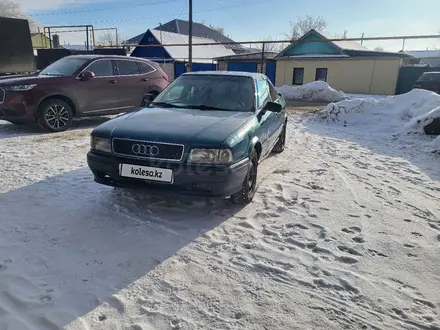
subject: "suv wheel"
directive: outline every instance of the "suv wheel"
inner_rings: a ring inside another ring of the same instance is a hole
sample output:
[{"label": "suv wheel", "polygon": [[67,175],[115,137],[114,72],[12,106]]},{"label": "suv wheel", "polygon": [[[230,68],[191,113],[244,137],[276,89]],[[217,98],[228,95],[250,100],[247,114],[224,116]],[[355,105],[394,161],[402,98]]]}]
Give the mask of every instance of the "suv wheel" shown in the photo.
[{"label": "suv wheel", "polygon": [[71,107],[65,101],[58,99],[51,99],[43,102],[40,106],[38,110],[38,121],[41,126],[45,129],[52,132],[58,132],[65,131],[70,125],[72,121],[73,117],[73,113]]},{"label": "suv wheel", "polygon": [[249,168],[242,186],[242,189],[237,193],[231,196],[231,201],[236,204],[246,205],[251,202],[255,194],[257,185],[258,162],[258,158],[255,148],[252,153],[250,161]]},{"label": "suv wheel", "polygon": [[277,142],[274,147],[273,146],[272,152],[276,153],[280,153],[284,151],[285,147],[286,137],[286,131],[287,123],[285,123],[283,128],[281,132]]}]

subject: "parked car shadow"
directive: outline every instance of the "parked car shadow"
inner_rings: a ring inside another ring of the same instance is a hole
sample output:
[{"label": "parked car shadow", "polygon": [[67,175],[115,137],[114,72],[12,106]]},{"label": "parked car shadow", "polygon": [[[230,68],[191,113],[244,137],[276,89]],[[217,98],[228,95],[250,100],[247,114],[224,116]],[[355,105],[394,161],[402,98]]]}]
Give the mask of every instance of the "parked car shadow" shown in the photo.
[{"label": "parked car shadow", "polygon": [[[440,156],[426,151],[421,150],[417,144],[412,145],[412,140],[409,136],[406,143],[396,143],[397,137],[393,137],[391,133],[387,135],[374,136],[370,135],[367,136],[368,132],[364,135],[360,134],[349,129],[345,130],[340,127],[336,127],[311,124],[307,126],[308,131],[312,133],[336,139],[351,141],[363,146],[371,150],[375,153],[395,158],[402,158],[418,168],[432,180],[440,181],[440,168],[438,165],[440,162]],[[434,137],[424,136],[422,137],[415,137],[415,139],[425,138],[427,142],[433,140]]]},{"label": "parked car shadow", "polygon": [[[0,230],[2,237],[0,244],[0,288],[8,294],[0,294],[0,308],[9,320],[31,324],[37,329],[61,327],[89,312],[123,288],[144,276],[156,266],[206,232],[214,228],[238,212],[240,208],[225,201],[181,196],[172,198],[168,195],[151,195],[105,187],[94,183],[88,168],[82,168],[17,189],[0,194],[1,215]],[[18,301],[26,303],[26,309],[5,308]]]},{"label": "parked car shadow", "polygon": [[[35,123],[28,124],[24,125],[18,125],[12,124],[6,121],[0,121],[0,139],[14,137],[34,135],[49,134],[48,132]],[[83,118],[74,119],[71,126],[67,131],[68,132],[74,130],[93,128],[111,119],[111,117],[87,117]]]}]

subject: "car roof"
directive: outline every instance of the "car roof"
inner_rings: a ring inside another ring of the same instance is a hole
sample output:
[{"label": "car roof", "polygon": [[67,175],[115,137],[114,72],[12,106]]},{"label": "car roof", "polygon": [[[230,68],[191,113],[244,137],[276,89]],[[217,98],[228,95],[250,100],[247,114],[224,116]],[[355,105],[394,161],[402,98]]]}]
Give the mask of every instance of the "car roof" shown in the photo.
[{"label": "car roof", "polygon": [[84,55],[70,55],[66,57],[71,58],[78,58],[91,60],[96,59],[107,59],[105,58],[112,59],[126,59],[131,60],[129,59],[135,60],[148,61],[147,59],[135,57],[131,57],[118,55],[100,55],[90,54],[86,54]]},{"label": "car roof", "polygon": [[440,74],[440,71],[435,71],[431,72],[424,72],[423,75],[429,75],[433,74],[437,75]]},{"label": "car roof", "polygon": [[228,71],[199,71],[195,72],[189,72],[182,74],[182,76],[191,75],[205,75],[226,76],[247,77],[254,79],[259,79],[257,78],[265,77],[265,75],[258,73],[245,72],[235,71],[232,72]]}]

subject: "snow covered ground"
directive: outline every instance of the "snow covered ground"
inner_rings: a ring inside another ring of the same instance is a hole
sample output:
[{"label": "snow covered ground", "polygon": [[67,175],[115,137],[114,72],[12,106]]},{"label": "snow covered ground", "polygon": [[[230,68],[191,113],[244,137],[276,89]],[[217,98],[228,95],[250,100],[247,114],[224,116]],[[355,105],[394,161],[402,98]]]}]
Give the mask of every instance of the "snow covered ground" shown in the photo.
[{"label": "snow covered ground", "polygon": [[336,102],[341,101],[345,99],[354,99],[358,98],[380,100],[388,97],[384,95],[362,94],[351,94],[336,90],[329,86],[330,85],[323,81],[317,81],[298,86],[285,85],[277,88],[277,91],[282,94],[285,99],[290,100],[296,100],[312,102]]},{"label": "snow covered ground", "polygon": [[440,329],[440,156],[420,150],[429,137],[417,136],[398,138],[387,132],[370,132],[366,126],[339,125],[303,116],[290,116],[288,147],[283,154],[274,156],[262,163],[260,170],[260,186],[254,202],[241,209],[225,201],[191,197],[150,195],[104,187],[94,183],[86,164],[90,130],[99,120],[84,121],[74,130],[57,134],[42,134],[34,128],[23,128],[0,122],[0,162],[2,170],[0,184],[0,329],[27,330],[53,330],[63,328],[70,330],[235,329]]},{"label": "snow covered ground", "polygon": [[314,102],[337,102],[342,100],[346,98],[346,95],[341,91],[337,91],[329,86],[326,82],[322,81],[317,81],[309,83],[299,86],[292,86],[286,85],[276,88],[278,92],[282,94],[285,99],[290,100],[296,100]]}]

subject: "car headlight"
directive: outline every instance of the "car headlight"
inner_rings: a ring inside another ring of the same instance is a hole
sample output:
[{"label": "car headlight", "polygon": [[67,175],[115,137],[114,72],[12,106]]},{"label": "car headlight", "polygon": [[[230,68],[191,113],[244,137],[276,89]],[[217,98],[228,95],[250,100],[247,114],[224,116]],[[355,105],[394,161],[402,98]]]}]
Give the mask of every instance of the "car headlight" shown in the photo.
[{"label": "car headlight", "polygon": [[25,85],[18,85],[8,86],[4,87],[5,90],[10,91],[27,91],[32,89],[36,86],[38,85],[34,84],[27,84]]},{"label": "car headlight", "polygon": [[94,150],[111,153],[111,143],[110,139],[92,136],[91,139],[91,149]]},{"label": "car headlight", "polygon": [[229,149],[192,149],[188,161],[191,163],[217,164],[227,164],[232,163],[233,159],[232,151]]}]

